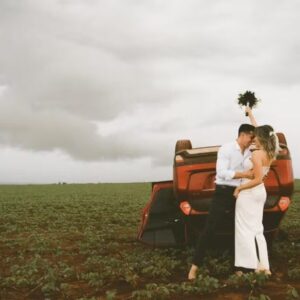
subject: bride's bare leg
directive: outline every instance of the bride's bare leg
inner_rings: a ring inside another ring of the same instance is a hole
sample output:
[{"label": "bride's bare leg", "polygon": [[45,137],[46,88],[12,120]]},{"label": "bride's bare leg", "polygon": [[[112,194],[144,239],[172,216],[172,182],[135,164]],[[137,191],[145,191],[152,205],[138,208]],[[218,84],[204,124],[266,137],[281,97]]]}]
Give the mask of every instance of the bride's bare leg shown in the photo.
[{"label": "bride's bare leg", "polygon": [[193,264],[192,265],[189,272],[188,277],[189,280],[193,280],[196,279],[197,272],[198,268],[199,267]]}]

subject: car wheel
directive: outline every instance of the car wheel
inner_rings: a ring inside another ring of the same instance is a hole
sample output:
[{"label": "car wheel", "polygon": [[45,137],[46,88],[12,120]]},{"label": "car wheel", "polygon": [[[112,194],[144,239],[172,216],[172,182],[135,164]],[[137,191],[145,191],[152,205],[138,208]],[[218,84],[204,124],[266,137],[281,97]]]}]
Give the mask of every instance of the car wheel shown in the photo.
[{"label": "car wheel", "polygon": [[287,147],[287,144],[286,139],[283,133],[276,133],[278,137],[279,143],[282,144],[286,145]]},{"label": "car wheel", "polygon": [[185,150],[192,149],[192,145],[190,140],[178,140],[176,143],[175,149],[175,153],[179,151]]}]

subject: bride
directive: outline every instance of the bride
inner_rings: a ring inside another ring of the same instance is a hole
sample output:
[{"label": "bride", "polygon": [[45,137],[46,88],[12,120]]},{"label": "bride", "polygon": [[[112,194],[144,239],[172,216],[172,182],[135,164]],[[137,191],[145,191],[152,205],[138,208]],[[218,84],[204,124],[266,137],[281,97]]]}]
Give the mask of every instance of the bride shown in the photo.
[{"label": "bride", "polygon": [[[249,269],[253,269],[257,272],[263,272],[268,275],[271,274],[270,270],[267,247],[266,241],[263,232],[264,228],[262,223],[264,206],[266,199],[266,192],[263,180],[264,176],[268,173],[270,166],[278,153],[279,147],[278,139],[272,127],[268,125],[258,126],[256,122],[251,109],[247,107],[246,110],[248,113],[251,123],[256,127],[254,132],[255,136],[254,141],[255,145],[255,149],[252,153],[251,157],[244,161],[244,166],[248,169],[253,169],[254,179],[243,179],[242,184],[235,189],[234,194],[236,198],[235,223],[235,267]],[[236,275],[241,275],[242,271],[238,271]]]}]

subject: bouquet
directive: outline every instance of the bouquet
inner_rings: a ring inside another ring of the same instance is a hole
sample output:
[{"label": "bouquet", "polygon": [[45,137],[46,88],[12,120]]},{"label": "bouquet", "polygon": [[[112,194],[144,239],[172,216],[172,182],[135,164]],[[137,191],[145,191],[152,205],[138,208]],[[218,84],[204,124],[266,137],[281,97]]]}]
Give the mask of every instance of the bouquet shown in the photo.
[{"label": "bouquet", "polygon": [[[245,93],[241,94],[240,93],[238,99],[238,103],[241,107],[244,106],[249,106],[251,108],[255,107],[260,100],[255,97],[255,93],[250,91],[246,91]],[[248,115],[246,112],[246,116]]]}]

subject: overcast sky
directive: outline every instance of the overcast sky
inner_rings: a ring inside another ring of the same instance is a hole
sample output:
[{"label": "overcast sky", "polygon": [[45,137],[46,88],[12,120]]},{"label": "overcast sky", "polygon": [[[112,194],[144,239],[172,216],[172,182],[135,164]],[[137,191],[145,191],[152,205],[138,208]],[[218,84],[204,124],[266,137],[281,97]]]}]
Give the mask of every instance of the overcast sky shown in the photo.
[{"label": "overcast sky", "polygon": [[172,164],[175,142],[180,139],[190,139],[194,147],[217,145],[236,139],[238,125],[248,121],[236,101],[238,94],[248,90],[254,91],[261,101],[254,112],[259,124],[270,124],[278,131],[285,133],[292,154],[295,177],[300,178],[300,139],[297,131],[299,127],[300,91],[300,2],[296,0],[285,1],[265,0],[248,1],[232,0],[223,1],[179,0],[166,1],[146,0],[0,0],[0,183],[98,182],[122,182],[167,180],[172,178]]}]

